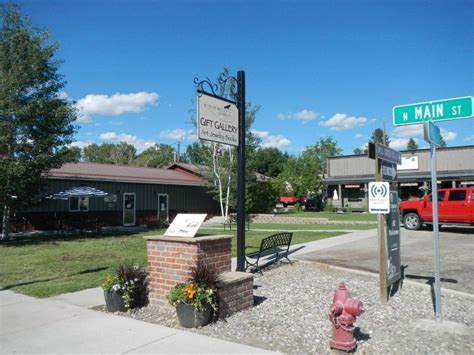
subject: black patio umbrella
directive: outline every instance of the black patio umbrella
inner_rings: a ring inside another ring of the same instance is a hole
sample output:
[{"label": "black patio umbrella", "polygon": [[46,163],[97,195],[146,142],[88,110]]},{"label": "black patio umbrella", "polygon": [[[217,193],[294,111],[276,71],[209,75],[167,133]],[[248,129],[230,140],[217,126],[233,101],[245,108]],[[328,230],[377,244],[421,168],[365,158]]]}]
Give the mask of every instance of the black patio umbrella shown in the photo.
[{"label": "black patio umbrella", "polygon": [[77,186],[79,187],[74,187],[61,192],[55,193],[46,197],[48,199],[57,199],[66,200],[72,197],[103,197],[108,195],[108,193],[100,190],[93,187],[87,186]]}]

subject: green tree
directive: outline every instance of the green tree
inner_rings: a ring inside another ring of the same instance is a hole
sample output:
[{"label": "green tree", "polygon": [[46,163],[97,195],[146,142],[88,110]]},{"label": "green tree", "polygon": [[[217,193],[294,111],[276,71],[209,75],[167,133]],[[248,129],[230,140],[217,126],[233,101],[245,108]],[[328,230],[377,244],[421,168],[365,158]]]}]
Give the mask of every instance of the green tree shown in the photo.
[{"label": "green tree", "polygon": [[313,156],[316,162],[318,169],[317,174],[321,175],[325,173],[327,164],[327,158],[333,156],[338,156],[342,154],[342,149],[338,146],[337,141],[330,137],[321,137],[316,143],[316,144],[307,148]]},{"label": "green tree", "polygon": [[100,145],[95,143],[90,145],[83,148],[83,158],[85,162],[100,163],[110,164],[114,164],[112,157],[112,153],[114,149],[114,144],[108,143],[104,143]]},{"label": "green tree", "polygon": [[360,155],[365,154],[363,149],[359,148],[355,148],[353,151],[354,154],[356,155]]},{"label": "green tree", "polygon": [[209,148],[201,141],[197,141],[199,142],[193,142],[192,144],[188,145],[186,151],[185,156],[185,160],[190,163],[192,164],[199,165],[204,165],[208,162]]},{"label": "green tree", "polygon": [[132,145],[122,141],[115,145],[112,151],[112,159],[115,165],[133,165],[136,157],[136,148]]},{"label": "green tree", "polygon": [[134,164],[140,166],[148,167],[159,168],[169,165],[173,163],[175,155],[175,151],[172,146],[165,144],[155,144],[155,145],[147,149],[140,153],[136,159]]},{"label": "green tree", "polygon": [[[385,144],[387,146],[389,146],[390,142],[390,140],[387,134],[384,135],[384,133],[382,129],[378,128],[374,130],[371,137],[370,142],[375,143]],[[384,142],[384,138],[385,136],[385,143]]]},{"label": "green tree", "polygon": [[282,172],[273,182],[273,186],[280,195],[289,195],[299,197],[313,196],[320,190],[320,183],[319,166],[314,156],[314,152],[310,149],[306,148],[299,157],[289,157]]},{"label": "green tree", "polygon": [[82,158],[82,152],[81,148],[80,148],[76,146],[71,146],[70,148],[69,146],[70,153],[72,158],[74,162],[79,162]]},{"label": "green tree", "polygon": [[419,147],[415,140],[412,138],[410,138],[407,144],[407,150],[417,150]]},{"label": "green tree", "polygon": [[117,144],[108,143],[104,143],[100,145],[92,144],[83,148],[83,158],[85,162],[99,163],[119,165],[133,165],[136,158],[136,150],[134,146],[125,142],[121,142]]},{"label": "green tree", "polygon": [[58,168],[74,158],[71,150],[66,147],[72,142],[75,129],[73,123],[77,117],[73,103],[60,94],[66,83],[58,71],[61,62],[53,58],[59,46],[50,42],[50,36],[47,30],[33,27],[28,19],[23,16],[16,5],[0,3],[0,123],[2,132],[0,146],[2,151],[0,155],[0,206],[3,210],[2,227],[2,239],[8,238],[10,212],[30,206],[39,201],[39,196],[44,183],[43,174],[53,168]]},{"label": "green tree", "polygon": [[286,162],[289,157],[288,153],[283,153],[277,148],[258,148],[250,157],[253,161],[255,171],[259,173],[273,178],[278,176],[283,170]]}]

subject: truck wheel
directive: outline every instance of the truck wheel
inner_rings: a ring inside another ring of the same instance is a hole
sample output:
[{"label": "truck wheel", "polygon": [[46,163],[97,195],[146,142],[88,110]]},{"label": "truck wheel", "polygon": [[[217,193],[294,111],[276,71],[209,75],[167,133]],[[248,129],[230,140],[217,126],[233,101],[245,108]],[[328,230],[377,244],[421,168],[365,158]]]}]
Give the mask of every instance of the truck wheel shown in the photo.
[{"label": "truck wheel", "polygon": [[403,218],[403,222],[406,229],[411,230],[419,230],[421,226],[421,221],[419,217],[416,213],[407,213]]}]

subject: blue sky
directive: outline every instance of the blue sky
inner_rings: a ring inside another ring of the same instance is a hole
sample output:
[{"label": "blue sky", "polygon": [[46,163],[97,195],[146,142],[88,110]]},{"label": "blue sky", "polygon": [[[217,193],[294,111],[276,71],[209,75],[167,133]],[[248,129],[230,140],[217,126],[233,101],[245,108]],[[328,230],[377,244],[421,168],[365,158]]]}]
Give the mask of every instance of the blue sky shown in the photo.
[{"label": "blue sky", "polygon": [[[56,57],[65,60],[60,70],[68,82],[64,92],[82,108],[76,145],[126,140],[140,151],[156,143],[175,144],[182,140],[182,149],[195,139],[194,128],[189,122],[195,96],[194,77],[215,79],[225,66],[235,75],[238,70],[246,71],[246,100],[261,107],[252,129],[261,137],[264,146],[274,146],[295,155],[322,137],[332,136],[347,155],[366,144],[374,128],[381,128],[384,120],[393,148],[404,149],[411,136],[424,148],[421,125],[394,127],[392,123],[392,108],[396,105],[474,95],[474,4],[473,0],[419,1],[346,0],[302,1],[233,1],[187,0],[163,1],[141,0],[133,1],[23,0],[18,3],[35,25],[48,28],[60,46]],[[448,146],[474,145],[474,118],[438,122]]]}]

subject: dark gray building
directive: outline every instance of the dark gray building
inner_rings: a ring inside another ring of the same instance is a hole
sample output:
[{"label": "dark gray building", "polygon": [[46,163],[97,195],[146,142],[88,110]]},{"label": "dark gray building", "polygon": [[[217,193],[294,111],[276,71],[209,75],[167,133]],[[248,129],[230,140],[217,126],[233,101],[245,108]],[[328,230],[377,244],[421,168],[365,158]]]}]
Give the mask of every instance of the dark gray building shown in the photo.
[{"label": "dark gray building", "polygon": [[[334,209],[345,210],[349,208],[354,211],[363,211],[368,209],[367,191],[368,183],[375,180],[375,161],[364,155],[351,155],[347,156],[329,157],[327,161],[327,170],[323,180],[327,190],[327,199],[332,202]],[[447,187],[459,187],[474,186],[474,145],[469,146],[437,148],[437,178],[438,188]],[[429,149],[421,149],[412,151],[402,151],[402,164],[397,166],[398,174],[398,180],[397,185],[400,199],[404,200],[422,196],[424,191],[431,190],[431,162]]]},{"label": "dark gray building", "polygon": [[[149,168],[91,163],[79,163],[75,164],[66,164],[59,169],[52,169],[47,176],[47,185],[42,194],[42,202],[38,205],[15,214],[12,225],[13,229],[20,224],[21,228],[45,230],[52,229],[63,229],[92,220],[97,221],[102,225],[116,226],[121,225],[126,226],[141,225],[158,221],[172,219],[178,213],[206,213],[212,216],[218,211],[218,204],[207,191],[207,182],[201,175],[197,167],[187,164],[174,164],[166,169]],[[109,194],[104,197],[71,197],[65,200],[51,199],[45,197],[71,188],[85,186],[93,187]]]}]

